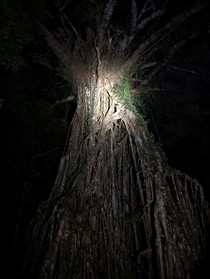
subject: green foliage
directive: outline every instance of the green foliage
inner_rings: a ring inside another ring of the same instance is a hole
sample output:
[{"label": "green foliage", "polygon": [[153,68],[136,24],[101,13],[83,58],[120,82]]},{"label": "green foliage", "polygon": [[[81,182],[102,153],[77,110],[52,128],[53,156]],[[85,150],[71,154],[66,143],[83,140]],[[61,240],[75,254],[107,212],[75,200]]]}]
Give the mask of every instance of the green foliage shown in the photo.
[{"label": "green foliage", "polygon": [[137,119],[144,129],[149,141],[153,142],[154,140],[152,133],[148,131],[148,121],[145,120],[145,118],[141,112],[139,108],[144,104],[142,99],[136,98],[131,96],[131,89],[129,75],[127,74],[126,73],[122,80],[121,84],[120,84],[115,87],[115,91],[120,100],[127,109],[133,112]]}]

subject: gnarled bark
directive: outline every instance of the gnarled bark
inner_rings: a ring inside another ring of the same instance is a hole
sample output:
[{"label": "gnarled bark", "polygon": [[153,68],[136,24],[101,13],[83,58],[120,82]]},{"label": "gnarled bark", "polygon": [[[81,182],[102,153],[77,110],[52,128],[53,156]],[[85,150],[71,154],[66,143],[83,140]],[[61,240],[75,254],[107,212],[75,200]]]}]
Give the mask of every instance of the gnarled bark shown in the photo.
[{"label": "gnarled bark", "polygon": [[[124,73],[137,68],[136,61],[142,58],[142,64],[148,62],[157,44],[165,38],[190,15],[199,11],[200,5],[175,17],[157,32],[150,34],[145,41],[131,46],[138,31],[143,29],[154,19],[163,13],[162,9],[156,10],[153,1],[146,1],[140,12],[136,12],[137,2],[132,0],[130,29],[127,38],[118,36],[118,28],[111,38],[107,33],[114,32],[114,28],[108,29],[109,22],[117,2],[109,0],[106,5],[104,16],[97,15],[94,29],[86,25],[85,35],[81,36],[73,24],[69,20],[75,39],[71,46],[59,42],[42,24],[40,27],[45,40],[63,65],[65,79],[73,78],[77,92],[78,106],[71,125],[71,135],[66,152],[62,159],[55,184],[48,200],[40,205],[36,218],[32,221],[26,242],[25,258],[21,278],[52,279],[80,279],[157,278],[166,279],[191,278],[193,270],[199,262],[206,245],[206,225],[209,221],[209,209],[205,199],[201,185],[195,180],[169,166],[162,150],[154,144],[150,142],[143,123],[126,105],[126,100],[122,100],[115,92],[115,85],[119,83]],[[153,12],[147,16],[149,8]],[[101,25],[98,20],[102,19]]]},{"label": "gnarled bark", "polygon": [[86,279],[93,278],[191,278],[192,271],[201,258],[206,242],[206,223],[209,217],[208,207],[204,198],[202,188],[197,181],[178,171],[170,168],[162,151],[154,145],[149,143],[143,127],[137,120],[134,114],[125,107],[113,92],[112,86],[108,84],[102,69],[89,84],[83,79],[78,90],[78,107],[72,123],[72,129],[71,136],[66,154],[62,159],[55,184],[49,199],[41,204],[36,217],[33,221],[27,241],[26,254],[23,278],[82,278]]}]

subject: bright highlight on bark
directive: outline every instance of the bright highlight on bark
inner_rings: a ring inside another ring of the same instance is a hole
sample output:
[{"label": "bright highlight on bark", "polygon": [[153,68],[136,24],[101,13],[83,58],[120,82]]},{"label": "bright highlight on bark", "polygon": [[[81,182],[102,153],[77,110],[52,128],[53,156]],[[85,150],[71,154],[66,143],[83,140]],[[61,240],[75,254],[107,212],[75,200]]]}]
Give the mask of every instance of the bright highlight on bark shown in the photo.
[{"label": "bright highlight on bark", "polygon": [[[34,271],[38,274],[36,278],[47,279],[65,279],[69,278],[92,279],[104,278],[108,279],[147,278],[176,279],[190,278],[194,268],[199,262],[206,244],[206,225],[209,220],[209,208],[206,202],[201,185],[195,180],[178,170],[172,169],[169,165],[163,151],[149,140],[144,122],[138,119],[140,115],[130,98],[129,78],[136,70],[138,60],[142,67],[146,64],[153,67],[154,63],[147,64],[157,45],[190,15],[199,11],[200,5],[175,17],[156,32],[151,34],[141,43],[132,45],[139,31],[145,30],[149,23],[163,14],[166,9],[156,7],[154,1],[145,1],[140,10],[135,0],[130,1],[130,22],[128,35],[120,36],[117,29],[108,28],[118,2],[110,0],[98,15],[94,29],[87,25],[85,38],[81,35],[72,22],[68,21],[75,38],[74,44],[67,48],[64,42],[60,42],[44,25],[39,25],[47,43],[63,65],[63,77],[74,83],[77,94],[77,109],[71,124],[71,135],[65,155],[62,159],[55,184],[48,200],[42,203],[29,231],[27,243],[33,243],[32,251],[26,244],[24,272],[29,278]],[[156,72],[157,66],[151,72],[151,76]],[[108,35],[110,31],[115,32],[112,37]],[[62,8],[63,19],[67,19]]]}]

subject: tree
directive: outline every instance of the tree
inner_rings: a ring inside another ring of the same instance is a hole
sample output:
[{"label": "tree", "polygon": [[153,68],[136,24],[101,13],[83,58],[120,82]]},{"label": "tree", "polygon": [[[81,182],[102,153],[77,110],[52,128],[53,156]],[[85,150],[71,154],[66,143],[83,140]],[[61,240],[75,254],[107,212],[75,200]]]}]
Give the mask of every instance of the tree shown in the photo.
[{"label": "tree", "polygon": [[[74,86],[77,100],[77,108],[70,127],[70,135],[65,153],[62,158],[54,186],[48,199],[40,204],[36,217],[32,220],[26,239],[23,264],[20,277],[25,278],[148,278],[191,278],[205,251],[207,239],[207,225],[209,221],[209,210],[201,184],[180,171],[170,167],[162,149],[156,145],[147,129],[146,122],[132,99],[133,86],[150,83],[161,68],[169,62],[173,54],[189,40],[196,36],[196,29],[186,37],[185,23],[190,24],[194,15],[198,16],[206,5],[202,3],[192,6],[187,4],[181,11],[177,8],[173,10],[167,1],[119,1],[115,0],[103,1],[82,1],[54,1],[50,17],[56,23],[53,27],[49,19],[39,23],[40,33],[61,64],[61,75]],[[172,45],[167,45],[165,39],[172,35],[175,30],[182,31],[183,35],[173,39]],[[160,47],[168,51],[164,55],[164,63],[158,63],[155,59]]]}]

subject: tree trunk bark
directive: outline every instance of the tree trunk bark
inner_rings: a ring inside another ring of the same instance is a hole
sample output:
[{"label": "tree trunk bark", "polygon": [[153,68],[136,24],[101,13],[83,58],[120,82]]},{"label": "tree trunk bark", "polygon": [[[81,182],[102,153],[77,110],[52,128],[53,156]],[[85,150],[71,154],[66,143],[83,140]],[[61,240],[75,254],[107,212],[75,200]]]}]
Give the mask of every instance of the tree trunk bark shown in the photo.
[{"label": "tree trunk bark", "polygon": [[206,224],[209,214],[202,189],[198,182],[177,170],[170,168],[162,150],[149,141],[144,125],[139,121],[134,113],[127,108],[125,103],[114,91],[114,85],[120,79],[114,73],[113,69],[104,68],[98,63],[97,68],[82,77],[76,82],[78,93],[78,106],[71,125],[71,135],[67,149],[61,161],[56,181],[48,200],[43,202],[38,209],[37,216],[33,220],[29,229],[25,245],[25,256],[21,278],[52,279],[79,279],[157,278],[166,279],[191,278],[194,267],[198,264],[205,246],[206,238]]}]

